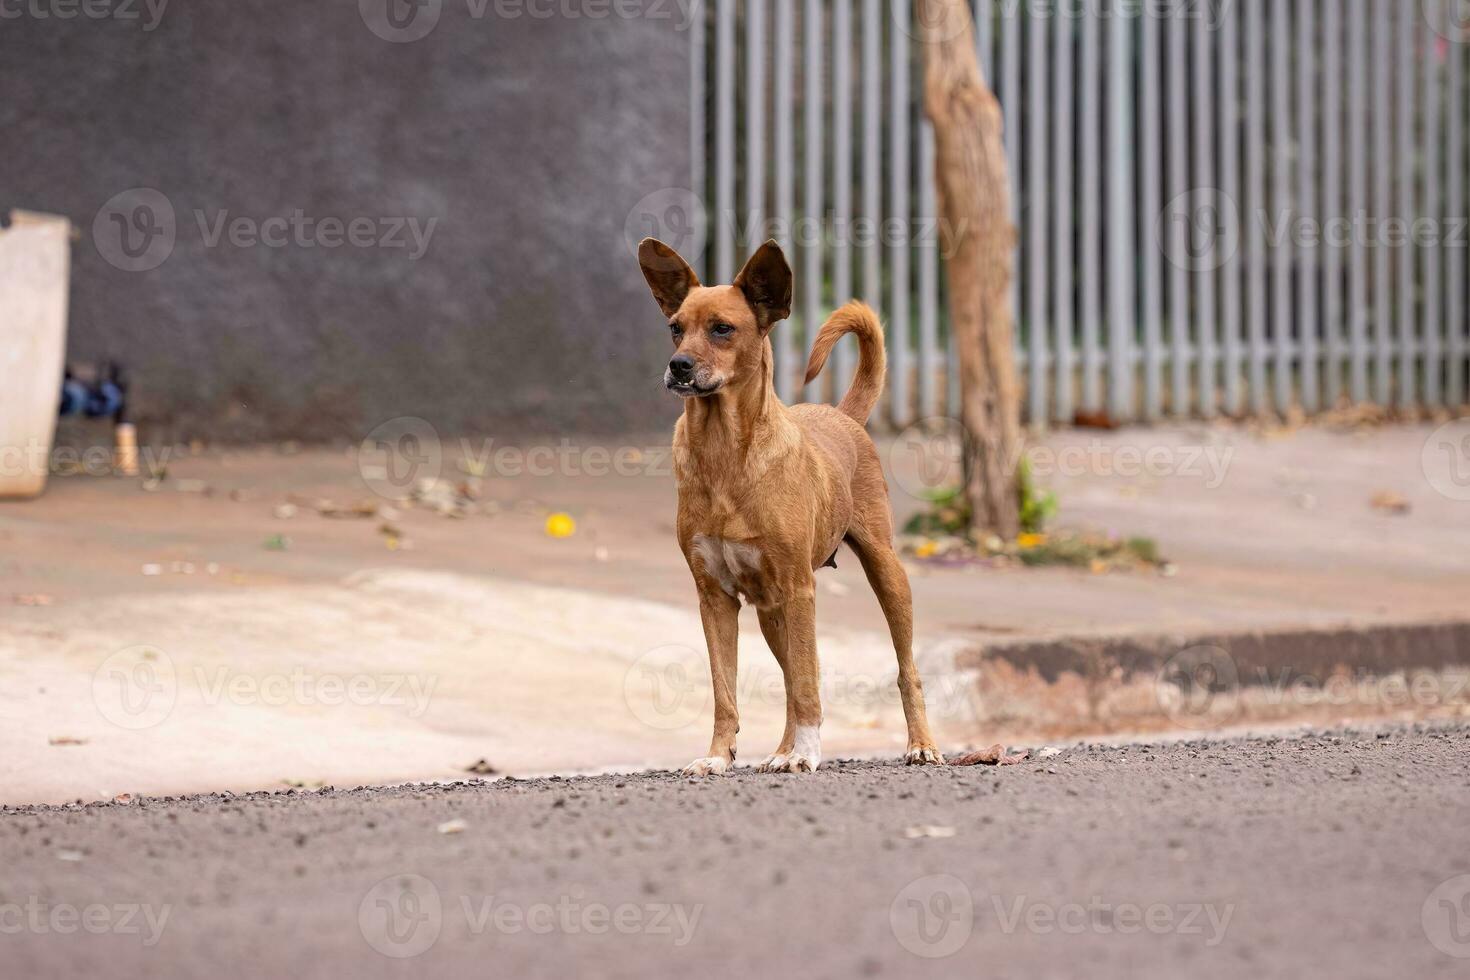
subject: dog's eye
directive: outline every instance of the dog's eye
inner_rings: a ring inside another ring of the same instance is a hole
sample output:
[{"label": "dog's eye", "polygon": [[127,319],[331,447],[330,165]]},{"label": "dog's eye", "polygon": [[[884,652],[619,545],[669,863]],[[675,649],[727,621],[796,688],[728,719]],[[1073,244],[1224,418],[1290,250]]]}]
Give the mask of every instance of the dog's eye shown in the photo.
[{"label": "dog's eye", "polygon": [[734,333],[735,329],[733,326],[727,323],[717,323],[711,329],[711,333],[720,337],[726,337]]},{"label": "dog's eye", "polygon": [[678,324],[674,323],[669,324],[672,339],[677,342],[682,338],[684,331]]}]

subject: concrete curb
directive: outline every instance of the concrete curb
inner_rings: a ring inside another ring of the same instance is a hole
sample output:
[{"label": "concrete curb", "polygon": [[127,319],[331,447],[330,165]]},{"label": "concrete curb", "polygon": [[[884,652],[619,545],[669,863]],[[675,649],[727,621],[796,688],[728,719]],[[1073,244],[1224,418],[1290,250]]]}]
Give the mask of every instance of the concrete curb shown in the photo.
[{"label": "concrete curb", "polygon": [[996,731],[1035,733],[1050,737],[1125,731],[1214,730],[1249,724],[1327,723],[1356,718],[1421,718],[1470,715],[1470,621],[1457,620],[1247,632],[1081,637],[961,643],[953,656],[951,678],[936,678],[940,692],[964,690],[964,697],[950,697],[938,710],[951,736]]},{"label": "concrete curb", "polygon": [[1425,623],[1379,624],[1325,628],[1227,633],[1136,635],[1113,637],[1066,637],[1044,640],[1004,640],[965,650],[956,657],[957,669],[982,669],[993,661],[1002,660],[1018,670],[1035,670],[1044,679],[1053,683],[1064,673],[1091,676],[1121,668],[1126,675],[1156,675],[1170,659],[1193,647],[1215,647],[1228,653],[1243,675],[1286,668],[1323,677],[1342,669],[1380,674],[1413,669],[1434,669],[1470,664],[1470,620]]}]

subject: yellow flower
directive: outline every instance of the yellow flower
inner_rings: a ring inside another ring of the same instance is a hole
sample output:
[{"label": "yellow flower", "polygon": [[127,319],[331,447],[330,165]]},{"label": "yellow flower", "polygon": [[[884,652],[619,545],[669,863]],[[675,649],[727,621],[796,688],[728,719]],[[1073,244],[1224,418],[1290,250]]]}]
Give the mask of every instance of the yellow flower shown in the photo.
[{"label": "yellow flower", "polygon": [[557,512],[548,516],[545,526],[545,531],[548,536],[559,539],[570,537],[575,533],[576,527],[575,520],[569,515],[563,512]]},{"label": "yellow flower", "polygon": [[1019,547],[1023,550],[1029,550],[1044,545],[1047,540],[1047,535],[1040,533],[1023,533],[1018,536],[1017,542]]},{"label": "yellow flower", "polygon": [[918,544],[915,549],[915,555],[920,558],[929,558],[936,554],[938,550],[938,543],[932,539],[926,539]]}]

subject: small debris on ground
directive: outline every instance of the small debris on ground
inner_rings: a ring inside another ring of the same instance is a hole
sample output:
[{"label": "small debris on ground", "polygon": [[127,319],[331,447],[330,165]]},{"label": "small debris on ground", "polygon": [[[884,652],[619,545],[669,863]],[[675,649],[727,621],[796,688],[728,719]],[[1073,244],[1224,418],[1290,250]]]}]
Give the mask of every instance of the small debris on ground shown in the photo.
[{"label": "small debris on ground", "polygon": [[498,773],[498,770],[483,757],[465,768],[465,772],[477,775],[493,775]]},{"label": "small debris on ground", "polygon": [[48,744],[52,746],[79,746],[87,744],[88,739],[72,736],[53,736],[48,739]]},{"label": "small debris on ground", "polygon": [[999,743],[988,748],[963,754],[950,758],[946,764],[953,766],[996,765],[1014,765],[1022,762],[1028,757],[1028,751],[1023,749],[1016,753],[1008,753],[1005,747]]},{"label": "small debris on ground", "polygon": [[439,824],[436,829],[438,833],[443,835],[456,834],[460,833],[467,829],[468,824],[464,819],[456,818]]},{"label": "small debris on ground", "polygon": [[274,534],[267,538],[263,545],[267,550],[280,551],[285,551],[290,548],[291,538],[281,534]]},{"label": "small debris on ground", "polygon": [[16,605],[33,607],[46,606],[54,605],[54,597],[48,594],[36,593],[23,593],[13,595],[13,600]]},{"label": "small debris on ground", "polygon": [[918,825],[905,828],[904,837],[908,839],[933,838],[950,838],[955,836],[956,830],[953,826],[928,825]]},{"label": "small debris on ground", "polygon": [[1399,515],[1405,515],[1411,512],[1411,504],[1403,495],[1393,491],[1386,490],[1375,493],[1371,499],[1370,504],[1374,509],[1388,514]]}]

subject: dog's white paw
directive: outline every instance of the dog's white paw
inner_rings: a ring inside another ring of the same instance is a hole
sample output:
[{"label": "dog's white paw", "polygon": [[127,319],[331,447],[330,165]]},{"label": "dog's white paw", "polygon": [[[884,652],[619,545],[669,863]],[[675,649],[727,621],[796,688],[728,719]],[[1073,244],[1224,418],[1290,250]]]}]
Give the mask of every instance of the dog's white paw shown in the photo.
[{"label": "dog's white paw", "polygon": [[820,763],[820,759],[812,759],[794,752],[790,754],[774,754],[761,761],[757,767],[758,771],[768,773],[806,773],[813,772]]},{"label": "dog's white paw", "polygon": [[944,759],[939,750],[931,746],[917,746],[909,749],[905,756],[905,763],[911,765],[945,765]]},{"label": "dog's white paw", "polygon": [[725,773],[729,764],[723,757],[705,757],[707,758],[696,759],[682,770],[684,776],[700,776],[719,775]]}]

